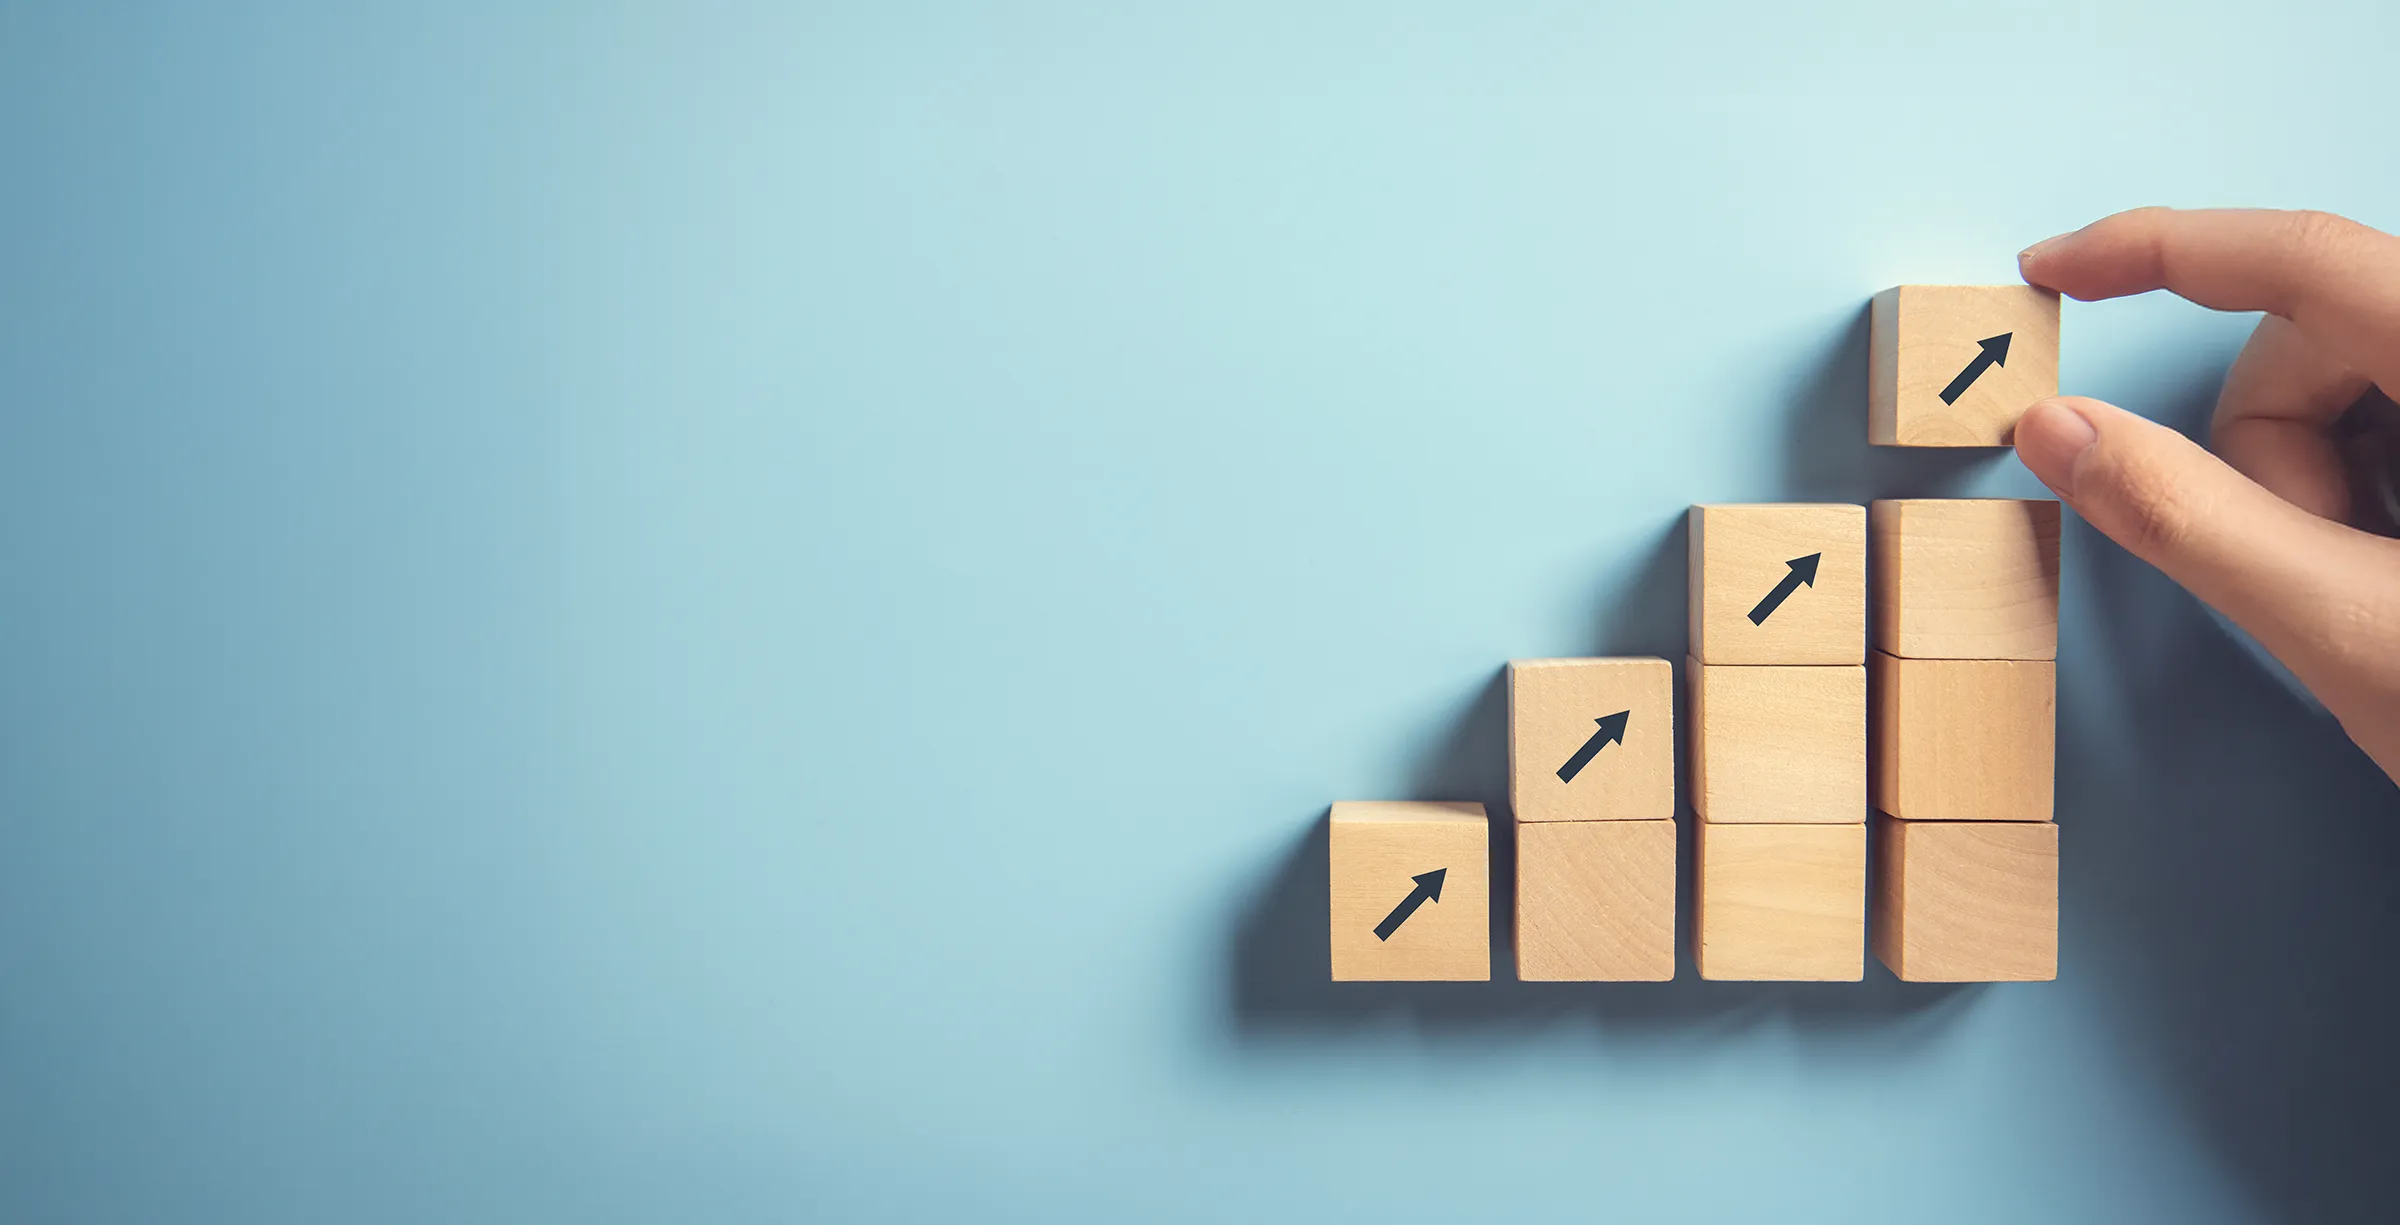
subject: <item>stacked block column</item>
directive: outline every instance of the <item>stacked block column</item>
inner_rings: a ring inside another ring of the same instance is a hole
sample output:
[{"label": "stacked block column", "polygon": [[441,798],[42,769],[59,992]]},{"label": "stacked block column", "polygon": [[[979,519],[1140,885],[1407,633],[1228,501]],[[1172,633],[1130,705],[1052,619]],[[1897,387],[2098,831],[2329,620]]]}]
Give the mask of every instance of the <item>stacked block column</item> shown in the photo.
[{"label": "stacked block column", "polygon": [[2056,502],[2003,500],[1892,500],[1873,503],[1875,647],[1871,663],[1872,799],[1877,810],[1873,942],[1878,958],[1909,982],[2048,980],[2056,975],[2058,839],[2053,819],[2059,514]]},{"label": "stacked block column", "polygon": [[1515,660],[1508,667],[1510,722],[1510,797],[1516,823],[1517,873],[1513,936],[1519,978],[1530,981],[1663,981],[1673,978],[1676,889],[1673,682],[1670,662],[1657,657]]},{"label": "stacked block column", "polygon": [[1697,860],[1695,955],[1702,978],[1712,979],[1856,981],[1863,976],[1867,837],[1865,615],[1866,593],[1866,511],[1861,506],[1833,504],[1696,505],[1689,521],[1690,657],[1687,662]]}]

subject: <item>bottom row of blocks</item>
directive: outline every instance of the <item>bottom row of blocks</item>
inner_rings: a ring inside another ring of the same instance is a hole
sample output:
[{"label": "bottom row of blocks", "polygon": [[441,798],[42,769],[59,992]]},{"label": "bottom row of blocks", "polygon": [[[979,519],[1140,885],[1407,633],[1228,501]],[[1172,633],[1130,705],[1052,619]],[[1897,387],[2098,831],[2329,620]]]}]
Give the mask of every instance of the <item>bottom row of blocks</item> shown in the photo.
[{"label": "bottom row of blocks", "polygon": [[[1907,981],[2029,981],[2056,977],[2058,826],[2049,822],[1912,822],[1877,816],[1874,882],[1868,882],[1868,825],[1697,824],[1694,943],[1700,975],[1707,979],[1855,981],[1862,977],[1871,903],[1874,951],[1894,974]],[[1331,829],[1332,975],[1336,980],[1452,980],[1489,978],[1487,828],[1479,804],[1336,804]],[[1518,826],[1515,946],[1519,978],[1531,981],[1663,981],[1674,977],[1677,825],[1671,820],[1524,823]]]}]

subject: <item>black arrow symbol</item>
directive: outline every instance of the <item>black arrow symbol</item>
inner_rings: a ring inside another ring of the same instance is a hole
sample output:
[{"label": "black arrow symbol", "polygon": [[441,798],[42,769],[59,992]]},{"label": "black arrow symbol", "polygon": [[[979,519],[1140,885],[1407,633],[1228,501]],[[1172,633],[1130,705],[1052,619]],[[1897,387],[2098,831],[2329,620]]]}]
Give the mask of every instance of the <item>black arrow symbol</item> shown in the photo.
[{"label": "black arrow symbol", "polygon": [[1945,404],[1954,404],[1986,369],[1994,365],[2004,366],[2013,333],[2004,333],[1978,342],[1982,350],[1947,386],[1939,395]]},{"label": "black arrow symbol", "polygon": [[1787,562],[1789,572],[1748,615],[1753,624],[1761,624],[1804,583],[1812,587],[1816,576],[1821,554],[1810,554]]},{"label": "black arrow symbol", "polygon": [[1562,783],[1569,783],[1609,742],[1622,743],[1630,714],[1629,710],[1597,718],[1598,730],[1556,772]]},{"label": "black arrow symbol", "polygon": [[1380,940],[1387,940],[1426,901],[1438,901],[1447,869],[1436,869],[1413,877],[1416,888],[1394,908],[1374,930]]}]

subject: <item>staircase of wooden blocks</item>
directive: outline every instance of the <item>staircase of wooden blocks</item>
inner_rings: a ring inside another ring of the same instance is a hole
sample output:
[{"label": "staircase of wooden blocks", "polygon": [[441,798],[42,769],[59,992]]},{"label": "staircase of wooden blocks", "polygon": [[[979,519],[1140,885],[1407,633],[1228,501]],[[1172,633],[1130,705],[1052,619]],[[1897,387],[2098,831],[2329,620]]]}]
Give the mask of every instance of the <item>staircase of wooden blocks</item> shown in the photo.
[{"label": "staircase of wooden blocks", "polygon": [[1897,977],[1910,981],[2052,980],[2057,963],[2058,831],[2053,819],[2059,516],[2056,502],[1999,500],[1894,500],[1873,503],[1875,637],[1870,701],[1876,819],[1875,952]]},{"label": "staircase of wooden blocks", "polygon": [[[2046,980],[2056,975],[2058,841],[2052,812],[2059,519],[2055,502],[1909,500],[1848,504],[1703,505],[1690,510],[1688,700],[1695,873],[1694,955],[1703,979],[1856,981],[1862,978],[1870,908],[1875,954],[1904,981]],[[1520,979],[1553,981],[1658,981],[1674,977],[1677,849],[1673,667],[1663,658],[1525,659],[1508,664],[1510,802],[1518,856],[1512,930]],[[1480,803],[1339,803],[1330,813],[1331,974],[1337,980],[1489,979],[1489,817]],[[2057,390],[2058,297],[2026,287],[1906,286],[1876,297],[1871,314],[1868,440],[1889,446],[2005,445],[2025,407]],[[1874,651],[1868,651],[1869,545],[1873,550]],[[1869,901],[1870,795],[1874,882]]]},{"label": "staircase of wooden blocks", "polygon": [[[2041,980],[2056,977],[2058,841],[2053,809],[2059,508],[2045,500],[1898,500],[1856,505],[1702,505],[1689,513],[1690,653],[1687,664],[1695,873],[1694,956],[1704,979],[1855,981],[1861,977],[1871,909],[1874,952],[1907,981]],[[1519,978],[1531,981],[1660,981],[1674,977],[1677,890],[1672,667],[1663,658],[1525,659],[1508,664],[1509,777],[1518,862],[1512,927]],[[1332,970],[1336,979],[1488,979],[1488,818],[1480,804],[1343,804],[1332,809]],[[1869,549],[1873,548],[1873,651],[1867,649]],[[1869,801],[1875,870],[1870,907]]]}]

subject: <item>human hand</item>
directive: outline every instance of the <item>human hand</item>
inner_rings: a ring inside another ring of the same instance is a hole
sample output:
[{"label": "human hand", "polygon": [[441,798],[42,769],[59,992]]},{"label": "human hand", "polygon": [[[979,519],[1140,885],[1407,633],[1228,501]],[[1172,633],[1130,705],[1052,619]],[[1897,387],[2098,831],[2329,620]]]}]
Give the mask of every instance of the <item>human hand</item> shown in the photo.
[{"label": "human hand", "polygon": [[2026,467],[2094,526],[2177,581],[2246,630],[2308,687],[2386,774],[2400,780],[2400,541],[2358,529],[2355,507],[2389,498],[2388,487],[2354,488],[2338,426],[2347,411],[2378,389],[2400,399],[2400,238],[2324,213],[2150,208],[2121,213],[2036,245],[2019,256],[2024,280],[2086,302],[2164,289],[2211,309],[2268,313],[2228,374],[2211,427],[2212,455],[2174,431],[2098,400],[2066,396],[2035,404],[2015,427],[2015,447]]}]

